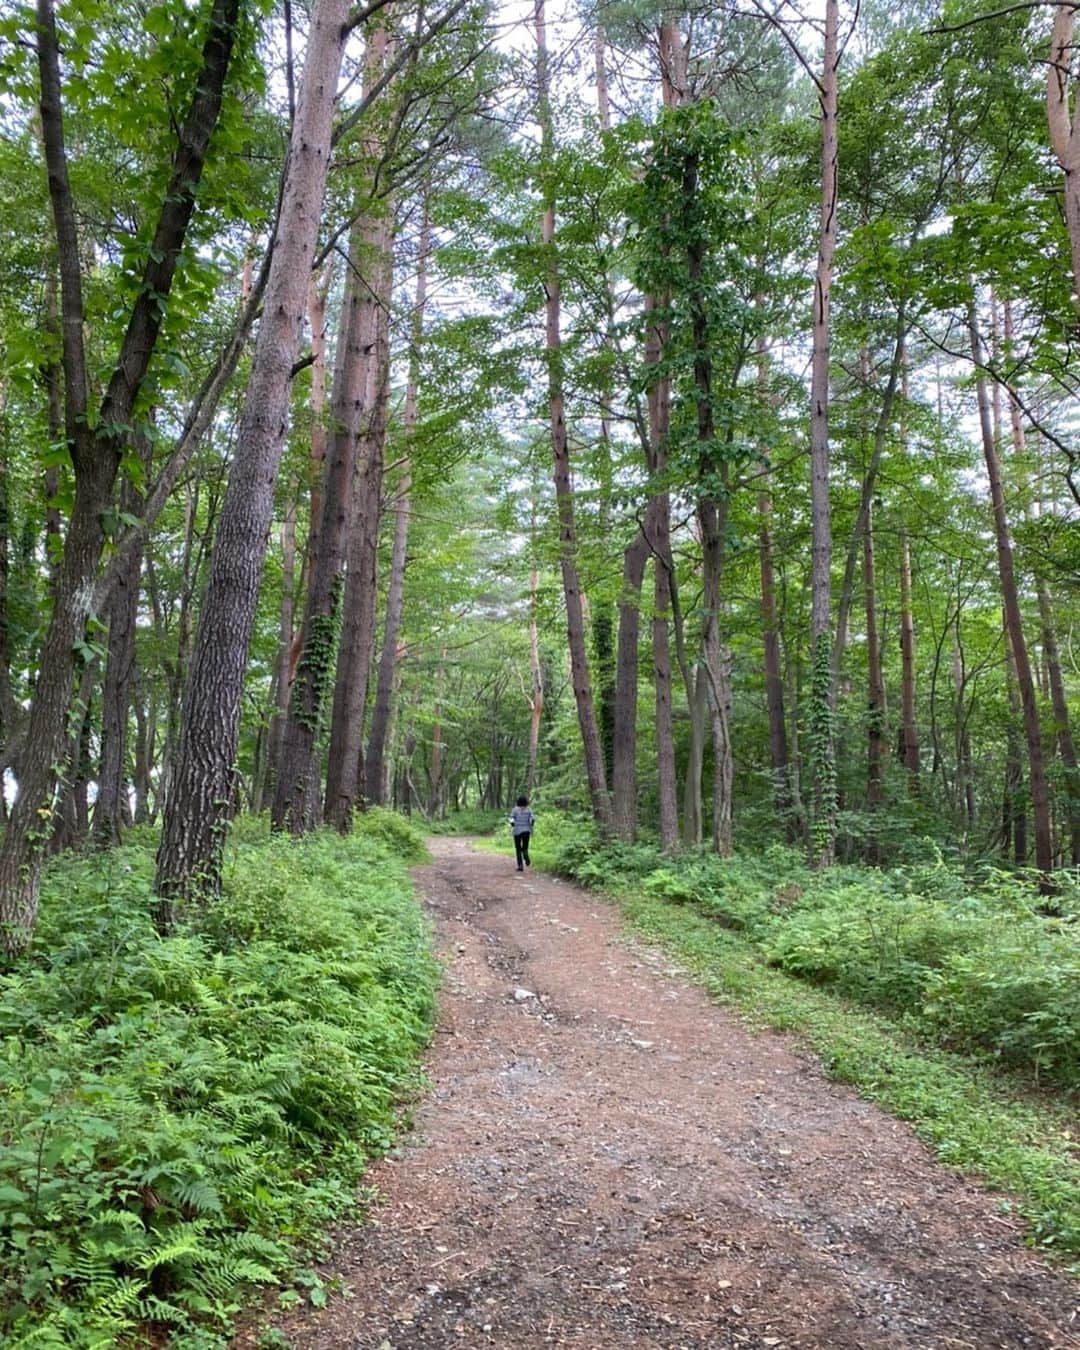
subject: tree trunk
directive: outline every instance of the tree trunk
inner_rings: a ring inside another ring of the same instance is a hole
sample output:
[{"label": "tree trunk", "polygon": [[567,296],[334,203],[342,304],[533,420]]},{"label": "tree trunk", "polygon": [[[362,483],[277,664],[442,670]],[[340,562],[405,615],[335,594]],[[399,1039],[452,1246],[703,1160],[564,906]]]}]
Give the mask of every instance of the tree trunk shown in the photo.
[{"label": "tree trunk", "polygon": [[1045,580],[1037,576],[1036,585],[1050,697],[1058,746],[1064,772],[1065,812],[1069,822],[1072,866],[1080,866],[1080,768],[1072,732],[1050,592]]},{"label": "tree trunk", "polygon": [[832,545],[829,494],[829,421],[830,291],[836,240],[837,182],[837,76],[840,56],[838,42],[839,0],[826,0],[824,64],[819,89],[822,123],[820,234],[813,303],[811,389],[811,634],[812,666],[809,720],[810,752],[814,784],[813,861],[820,866],[832,864],[835,852],[837,793],[832,711],[831,592]]},{"label": "tree trunk", "polygon": [[703,813],[702,790],[705,738],[705,726],[708,709],[707,676],[699,664],[691,673],[687,688],[690,725],[690,739],[684,780],[683,803],[683,842],[688,847],[698,847],[703,841]]},{"label": "tree trunk", "polygon": [[530,573],[530,607],[529,632],[531,688],[530,693],[530,722],[527,763],[525,781],[525,793],[531,799],[534,790],[537,772],[541,724],[544,706],[544,689],[540,656],[537,606],[539,573],[534,567]]},{"label": "tree trunk", "polygon": [[966,839],[974,827],[976,816],[974,770],[972,758],[970,737],[967,726],[967,710],[965,704],[965,692],[966,682],[963,653],[960,638],[960,615],[958,606],[956,620],[952,667],[953,671],[956,774],[956,789],[955,793],[958,810],[961,814],[963,835]]},{"label": "tree trunk", "polygon": [[[0,451],[0,745],[5,744],[10,738],[19,719],[17,707],[12,691],[9,616],[10,519],[9,482],[10,469],[5,438]],[[0,382],[0,422],[4,417],[5,387]]]},{"label": "tree trunk", "polygon": [[271,788],[275,789],[280,776],[284,735],[294,670],[296,562],[296,536],[297,502],[293,496],[286,506],[280,533],[282,559],[281,598],[279,629],[278,663],[274,684],[273,711],[268,731],[264,770],[255,808],[257,812],[263,809]]},{"label": "tree trunk", "polygon": [[[1002,808],[1002,853],[1004,858],[1022,865],[1026,863],[1028,854],[1027,827],[1027,805],[1024,791],[1022,753],[1022,737],[1023,709],[1017,682],[1016,668],[1006,625],[1005,630],[1006,656],[1006,686],[1009,711],[1009,720],[1006,731],[1006,758],[1003,787]],[[1003,613],[1003,626],[1008,624]]]},{"label": "tree trunk", "polygon": [[[389,300],[388,290],[373,281],[382,271],[389,237],[387,207],[371,198],[353,223],[348,250],[347,273],[331,400],[331,433],[322,477],[321,518],[313,549],[309,550],[309,573],[298,660],[290,697],[272,815],[273,826],[299,835],[316,827],[321,803],[318,748],[327,697],[332,682],[337,624],[344,581],[343,572],[350,520],[349,511],[362,413],[371,383],[371,369],[379,360],[380,306]],[[381,76],[387,49],[386,29],[380,25],[369,36],[365,57],[364,90],[369,94]],[[364,152],[376,159],[381,147],[377,138],[369,137]]]},{"label": "tree trunk", "polygon": [[[704,626],[702,648],[714,755],[713,774],[713,847],[722,856],[729,856],[732,849],[732,803],[733,763],[730,733],[730,657],[722,643],[720,631],[721,589],[726,521],[726,505],[707,497],[699,501],[698,510],[703,552],[703,596]],[[699,403],[699,427],[702,410]],[[711,424],[711,401],[708,417]]]},{"label": "tree trunk", "polygon": [[[767,486],[758,496],[760,581],[763,636],[763,663],[774,801],[777,814],[784,821],[789,838],[792,830],[792,800],[781,669],[780,640],[776,601],[771,522],[772,498]],[[757,384],[759,401],[764,415],[768,394],[768,374],[764,339],[759,339],[757,356]],[[763,463],[768,469],[768,453],[762,450]]]},{"label": "tree trunk", "polygon": [[1046,103],[1050,144],[1063,172],[1064,215],[1069,237],[1074,303],[1080,302],[1080,103],[1073,98],[1073,81],[1075,11],[1069,4],[1055,6],[1047,78]]},{"label": "tree trunk", "polygon": [[[732,807],[730,795],[733,775],[729,714],[730,704],[730,664],[720,634],[721,592],[727,513],[727,499],[700,488],[697,509],[703,556],[703,619],[702,650],[707,683],[714,755],[713,790],[713,847],[722,856],[729,856],[732,846]],[[703,267],[707,242],[697,224],[696,199],[699,187],[699,157],[693,150],[684,156],[680,203],[684,218],[690,303],[696,414],[696,434],[699,480],[718,474],[726,488],[728,464],[716,441],[712,388],[713,371]]]},{"label": "tree trunk", "polygon": [[909,793],[916,798],[919,793],[920,751],[916,715],[916,673],[914,624],[912,611],[910,550],[906,531],[900,531],[900,597],[901,651],[901,718],[900,759],[906,769]]},{"label": "tree trunk", "polygon": [[428,259],[431,248],[431,233],[429,215],[429,189],[425,186],[422,206],[417,277],[412,319],[409,366],[403,414],[405,446],[405,458],[397,488],[395,522],[383,639],[366,764],[366,788],[369,799],[378,805],[384,801],[384,760],[393,707],[393,697],[397,672],[398,636],[402,617],[410,515],[411,467],[415,438],[424,314],[426,308]]},{"label": "tree trunk", "polygon": [[441,652],[435,680],[435,702],[433,710],[433,723],[428,775],[429,788],[427,810],[427,815],[432,819],[442,818],[445,813],[444,751],[443,710],[445,688],[447,651],[445,646]]},{"label": "tree trunk", "polygon": [[388,216],[377,249],[378,263],[371,288],[378,299],[373,359],[370,363],[366,402],[369,412],[354,478],[342,623],[338,654],[328,757],[325,808],[326,820],[344,834],[351,828],[353,813],[361,804],[364,781],[363,730],[374,644],[377,603],[378,545],[389,378],[389,344],[388,321],[392,281],[392,234]]},{"label": "tree trunk", "polygon": [[62,753],[74,671],[73,655],[82,647],[93,594],[93,581],[105,542],[103,519],[110,505],[134,407],[156,345],[167,299],[191,218],[210,136],[217,123],[238,20],[239,0],[215,0],[189,109],[178,131],[176,151],[143,274],[98,415],[88,417],[89,385],[83,335],[84,311],[81,286],[79,241],[66,161],[58,43],[51,0],[37,0],[37,45],[41,87],[41,120],[51,203],[59,251],[66,435],[75,473],[75,500],[54,589],[52,613],[42,647],[25,748],[19,763],[19,794],[0,848],[0,930],[4,947],[12,955],[28,944],[36,919],[43,829],[55,788],[55,763]]},{"label": "tree trunk", "polygon": [[92,728],[92,695],[97,682],[99,663],[96,657],[83,671],[77,696],[71,708],[71,727],[65,755],[65,770],[60,778],[48,847],[51,855],[67,850],[81,850],[86,842],[89,830],[89,811],[88,788],[90,773],[90,748]]},{"label": "tree trunk", "polygon": [[[854,595],[855,569],[863,537],[868,527],[876,484],[901,375],[906,363],[906,302],[902,299],[897,308],[894,344],[887,382],[873,433],[873,444],[861,487],[859,511],[848,544],[839,600],[833,650],[832,688],[834,701],[845,646],[848,638],[849,618]],[[861,361],[865,382],[869,380],[870,369],[869,354],[864,348]]]},{"label": "tree trunk", "polygon": [[[127,560],[109,604],[108,649],[101,712],[101,745],[93,820],[95,845],[100,848],[108,848],[120,842],[126,805],[126,780],[125,771],[128,724],[135,664],[135,641],[143,551],[137,549]],[[138,494],[130,482],[124,482],[120,506],[128,513],[135,514],[140,506]],[[144,442],[141,455],[145,468],[149,463],[149,445]]]},{"label": "tree trunk", "polygon": [[561,569],[566,610],[571,673],[583,747],[588,787],[594,820],[605,830],[611,821],[602,747],[594,708],[586,647],[582,597],[576,562],[577,550],[573,497],[565,417],[560,326],[560,285],[555,240],[555,185],[552,168],[553,136],[549,89],[544,0],[537,0],[536,12],[538,115],[542,138],[543,211],[542,241],[547,258],[545,347],[547,359],[548,396],[553,462],[553,473],[559,520]]},{"label": "tree trunk", "polygon": [[[63,374],[59,353],[62,342],[57,275],[51,263],[45,277],[45,330],[54,349],[46,358],[42,370],[46,391],[46,422],[49,444],[55,447],[64,435]],[[62,528],[61,515],[56,503],[59,486],[59,467],[52,463],[46,470],[44,477],[45,517],[45,554],[51,577],[55,575],[55,564],[62,554]]]},{"label": "tree trunk", "polygon": [[[273,827],[301,835],[318,825],[319,786],[318,739],[323,726],[324,709],[333,679],[335,643],[344,580],[343,573],[360,425],[370,381],[368,368],[377,360],[378,288],[367,284],[360,269],[370,270],[370,249],[379,247],[385,233],[383,218],[364,214],[354,225],[349,250],[349,262],[331,400],[331,434],[324,466],[321,519],[309,579],[299,643],[300,652],[290,696],[272,815]],[[369,43],[367,81],[375,79],[378,67],[371,69],[372,47]]]},{"label": "tree trunk", "polygon": [[976,369],[976,392],[984,456],[990,487],[999,570],[1007,635],[1015,668],[1027,745],[1031,803],[1034,818],[1035,860],[1045,888],[1051,887],[1050,875],[1053,869],[1053,854],[1048,787],[1045,774],[1041,735],[1033,676],[1023,632],[1011,537],[1009,533],[1003,484],[997,448],[994,440],[986,381],[982,371],[982,347],[973,299],[969,307],[968,323],[972,354]]},{"label": "tree trunk", "polygon": [[[616,661],[614,605],[605,597],[593,604],[591,626],[596,666],[597,696],[597,714],[604,759],[606,782],[614,784],[614,755],[616,708]],[[610,420],[606,411],[612,402],[610,382],[601,393],[598,481],[599,479],[598,521],[600,537],[607,537],[611,527],[612,466]],[[612,129],[605,60],[606,40],[602,26],[598,22],[594,36],[594,66],[597,96],[597,110],[601,132],[608,133]],[[609,317],[613,316],[615,303],[610,282],[608,286]],[[603,338],[605,351],[614,352],[610,330]]]},{"label": "tree trunk", "polygon": [[648,533],[654,526],[653,506],[650,502],[643,527],[623,552],[623,587],[618,606],[619,619],[615,679],[611,828],[616,837],[628,841],[633,840],[636,829],[637,805],[637,743],[636,739],[641,590],[649,552]]},{"label": "tree trunk", "polygon": [[314,0],[304,70],[289,147],[277,234],[251,373],[243,404],[238,441],[202,609],[187,689],[182,736],[157,859],[158,925],[166,933],[175,923],[177,900],[219,888],[222,850],[231,810],[243,678],[273,506],[273,493],[284,440],[290,381],[299,341],[329,159],[332,116],[344,44],[348,0]]},{"label": "tree trunk", "polygon": [[[314,270],[309,278],[307,300],[308,325],[310,330],[312,363],[310,401],[311,425],[308,468],[309,498],[309,527],[301,579],[301,594],[306,596],[318,549],[318,540],[323,514],[323,482],[329,437],[325,411],[326,395],[326,314],[327,292],[320,284]],[[339,325],[339,342],[344,334],[345,325],[343,321]],[[350,287],[348,274],[346,280],[346,295]]]},{"label": "tree trunk", "polygon": [[154,733],[150,710],[143,702],[137,670],[134,677],[133,699],[136,727],[133,785],[135,795],[134,824],[142,824],[151,821],[154,814],[151,807],[152,773],[154,746]]},{"label": "tree trunk", "polygon": [[867,793],[869,810],[874,818],[868,848],[868,861],[876,865],[881,862],[878,816],[884,804],[882,773],[886,755],[885,715],[886,711],[886,694],[878,629],[873,525],[872,507],[867,516],[862,536],[868,679],[868,736]]},{"label": "tree trunk", "polygon": [[675,851],[678,843],[677,787],[673,721],[671,661],[669,643],[669,616],[671,605],[667,560],[670,555],[670,507],[668,495],[664,492],[658,495],[654,547],[654,610],[652,624],[653,662],[654,666],[657,778],[660,844],[665,852]]}]

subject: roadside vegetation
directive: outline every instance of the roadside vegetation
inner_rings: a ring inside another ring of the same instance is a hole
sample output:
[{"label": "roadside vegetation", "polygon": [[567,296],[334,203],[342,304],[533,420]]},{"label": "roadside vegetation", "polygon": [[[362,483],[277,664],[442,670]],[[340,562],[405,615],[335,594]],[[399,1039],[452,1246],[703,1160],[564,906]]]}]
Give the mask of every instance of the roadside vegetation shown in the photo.
[{"label": "roadside vegetation", "polygon": [[134,1328],[161,1333],[177,1348],[222,1345],[232,1315],[252,1284],[286,1282],[285,1299],[326,1299],[317,1277],[303,1270],[304,1255],[332,1219],[353,1207],[366,1164],[390,1145],[418,1079],[417,1059],[430,1030],[436,972],[426,927],[405,869],[424,853],[420,836],[398,816],[372,811],[346,839],[322,831],[295,842],[248,821],[234,830],[227,854],[222,898],[193,913],[181,932],[164,941],[151,923],[152,839],[146,831],[105,855],[66,856],[49,866],[43,887],[41,920],[29,958],[0,975],[0,1338],[5,1347],[125,1345]]},{"label": "roadside vegetation", "polygon": [[1034,1241],[1080,1267],[1080,999],[1080,885],[1068,873],[1051,903],[1039,893],[1034,877],[985,867],[969,871],[926,848],[931,860],[885,870],[851,865],[813,872],[799,853],[779,844],[726,859],[699,852],[667,857],[651,844],[600,843],[586,820],[542,811],[532,849],[534,862],[614,898],[639,933],[659,943],[716,997],[735,1006],[759,1024],[797,1032],[817,1051],[827,1072],[909,1121],[943,1159],[1014,1195],[1001,1203],[1024,1218]]}]

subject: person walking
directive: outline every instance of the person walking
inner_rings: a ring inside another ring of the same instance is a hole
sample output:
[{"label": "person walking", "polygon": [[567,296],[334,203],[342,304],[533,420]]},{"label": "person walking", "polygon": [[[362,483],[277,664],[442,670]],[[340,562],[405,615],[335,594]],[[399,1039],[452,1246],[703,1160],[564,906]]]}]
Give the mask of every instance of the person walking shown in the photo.
[{"label": "person walking", "polygon": [[535,820],[533,813],[529,808],[527,797],[523,795],[518,797],[516,804],[511,810],[509,821],[514,841],[518,873],[522,872],[525,866],[530,866],[529,844]]}]

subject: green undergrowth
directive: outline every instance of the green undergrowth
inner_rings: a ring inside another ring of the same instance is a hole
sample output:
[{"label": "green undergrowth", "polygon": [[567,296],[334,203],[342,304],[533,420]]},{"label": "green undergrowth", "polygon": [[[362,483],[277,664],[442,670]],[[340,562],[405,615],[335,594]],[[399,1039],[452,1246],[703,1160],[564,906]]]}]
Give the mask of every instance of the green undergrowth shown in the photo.
[{"label": "green undergrowth", "polygon": [[538,812],[534,861],[612,896],[642,935],[658,942],[717,998],[736,1006],[762,1025],[799,1032],[819,1054],[827,1071],[913,1124],[945,1161],[979,1175],[991,1186],[1011,1192],[1037,1243],[1075,1262],[1080,1256],[1080,1140],[1077,1119],[1080,1073],[1080,912],[1076,883],[1067,879],[1050,915],[1028,878],[991,871],[969,876],[934,856],[926,863],[886,872],[853,866],[812,873],[794,851],[778,847],[724,861],[703,853],[668,859],[652,845],[598,845],[587,823]]},{"label": "green undergrowth", "polygon": [[259,822],[239,822],[229,846],[222,897],[168,941],[157,937],[149,918],[153,841],[133,842],[100,857],[61,859],[50,867],[43,886],[40,926],[29,959],[0,975],[0,1343],[13,1347],[169,1344],[190,1349],[224,1344],[231,1317],[254,1284],[295,1280],[316,1303],[326,1292],[297,1266],[330,1221],[353,1206],[366,1162],[389,1147],[419,1081],[418,1054],[429,1037],[436,975],[428,932],[405,868],[424,853],[419,834],[388,812],[372,812],[348,839],[322,832],[299,841],[269,835]]},{"label": "green undergrowth", "polygon": [[505,825],[510,809],[471,808],[463,811],[453,813],[444,819],[437,819],[426,822],[425,827],[429,834],[459,836],[483,836],[492,834]]}]

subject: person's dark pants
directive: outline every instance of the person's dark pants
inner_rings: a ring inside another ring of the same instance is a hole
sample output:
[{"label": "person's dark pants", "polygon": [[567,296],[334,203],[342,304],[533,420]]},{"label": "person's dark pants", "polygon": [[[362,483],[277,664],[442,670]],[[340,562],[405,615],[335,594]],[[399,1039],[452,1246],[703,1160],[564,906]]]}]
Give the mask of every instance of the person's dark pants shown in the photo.
[{"label": "person's dark pants", "polygon": [[514,835],[514,841],[516,854],[517,870],[523,870],[523,864],[526,866],[531,865],[528,852],[529,848],[530,832],[525,832]]}]

